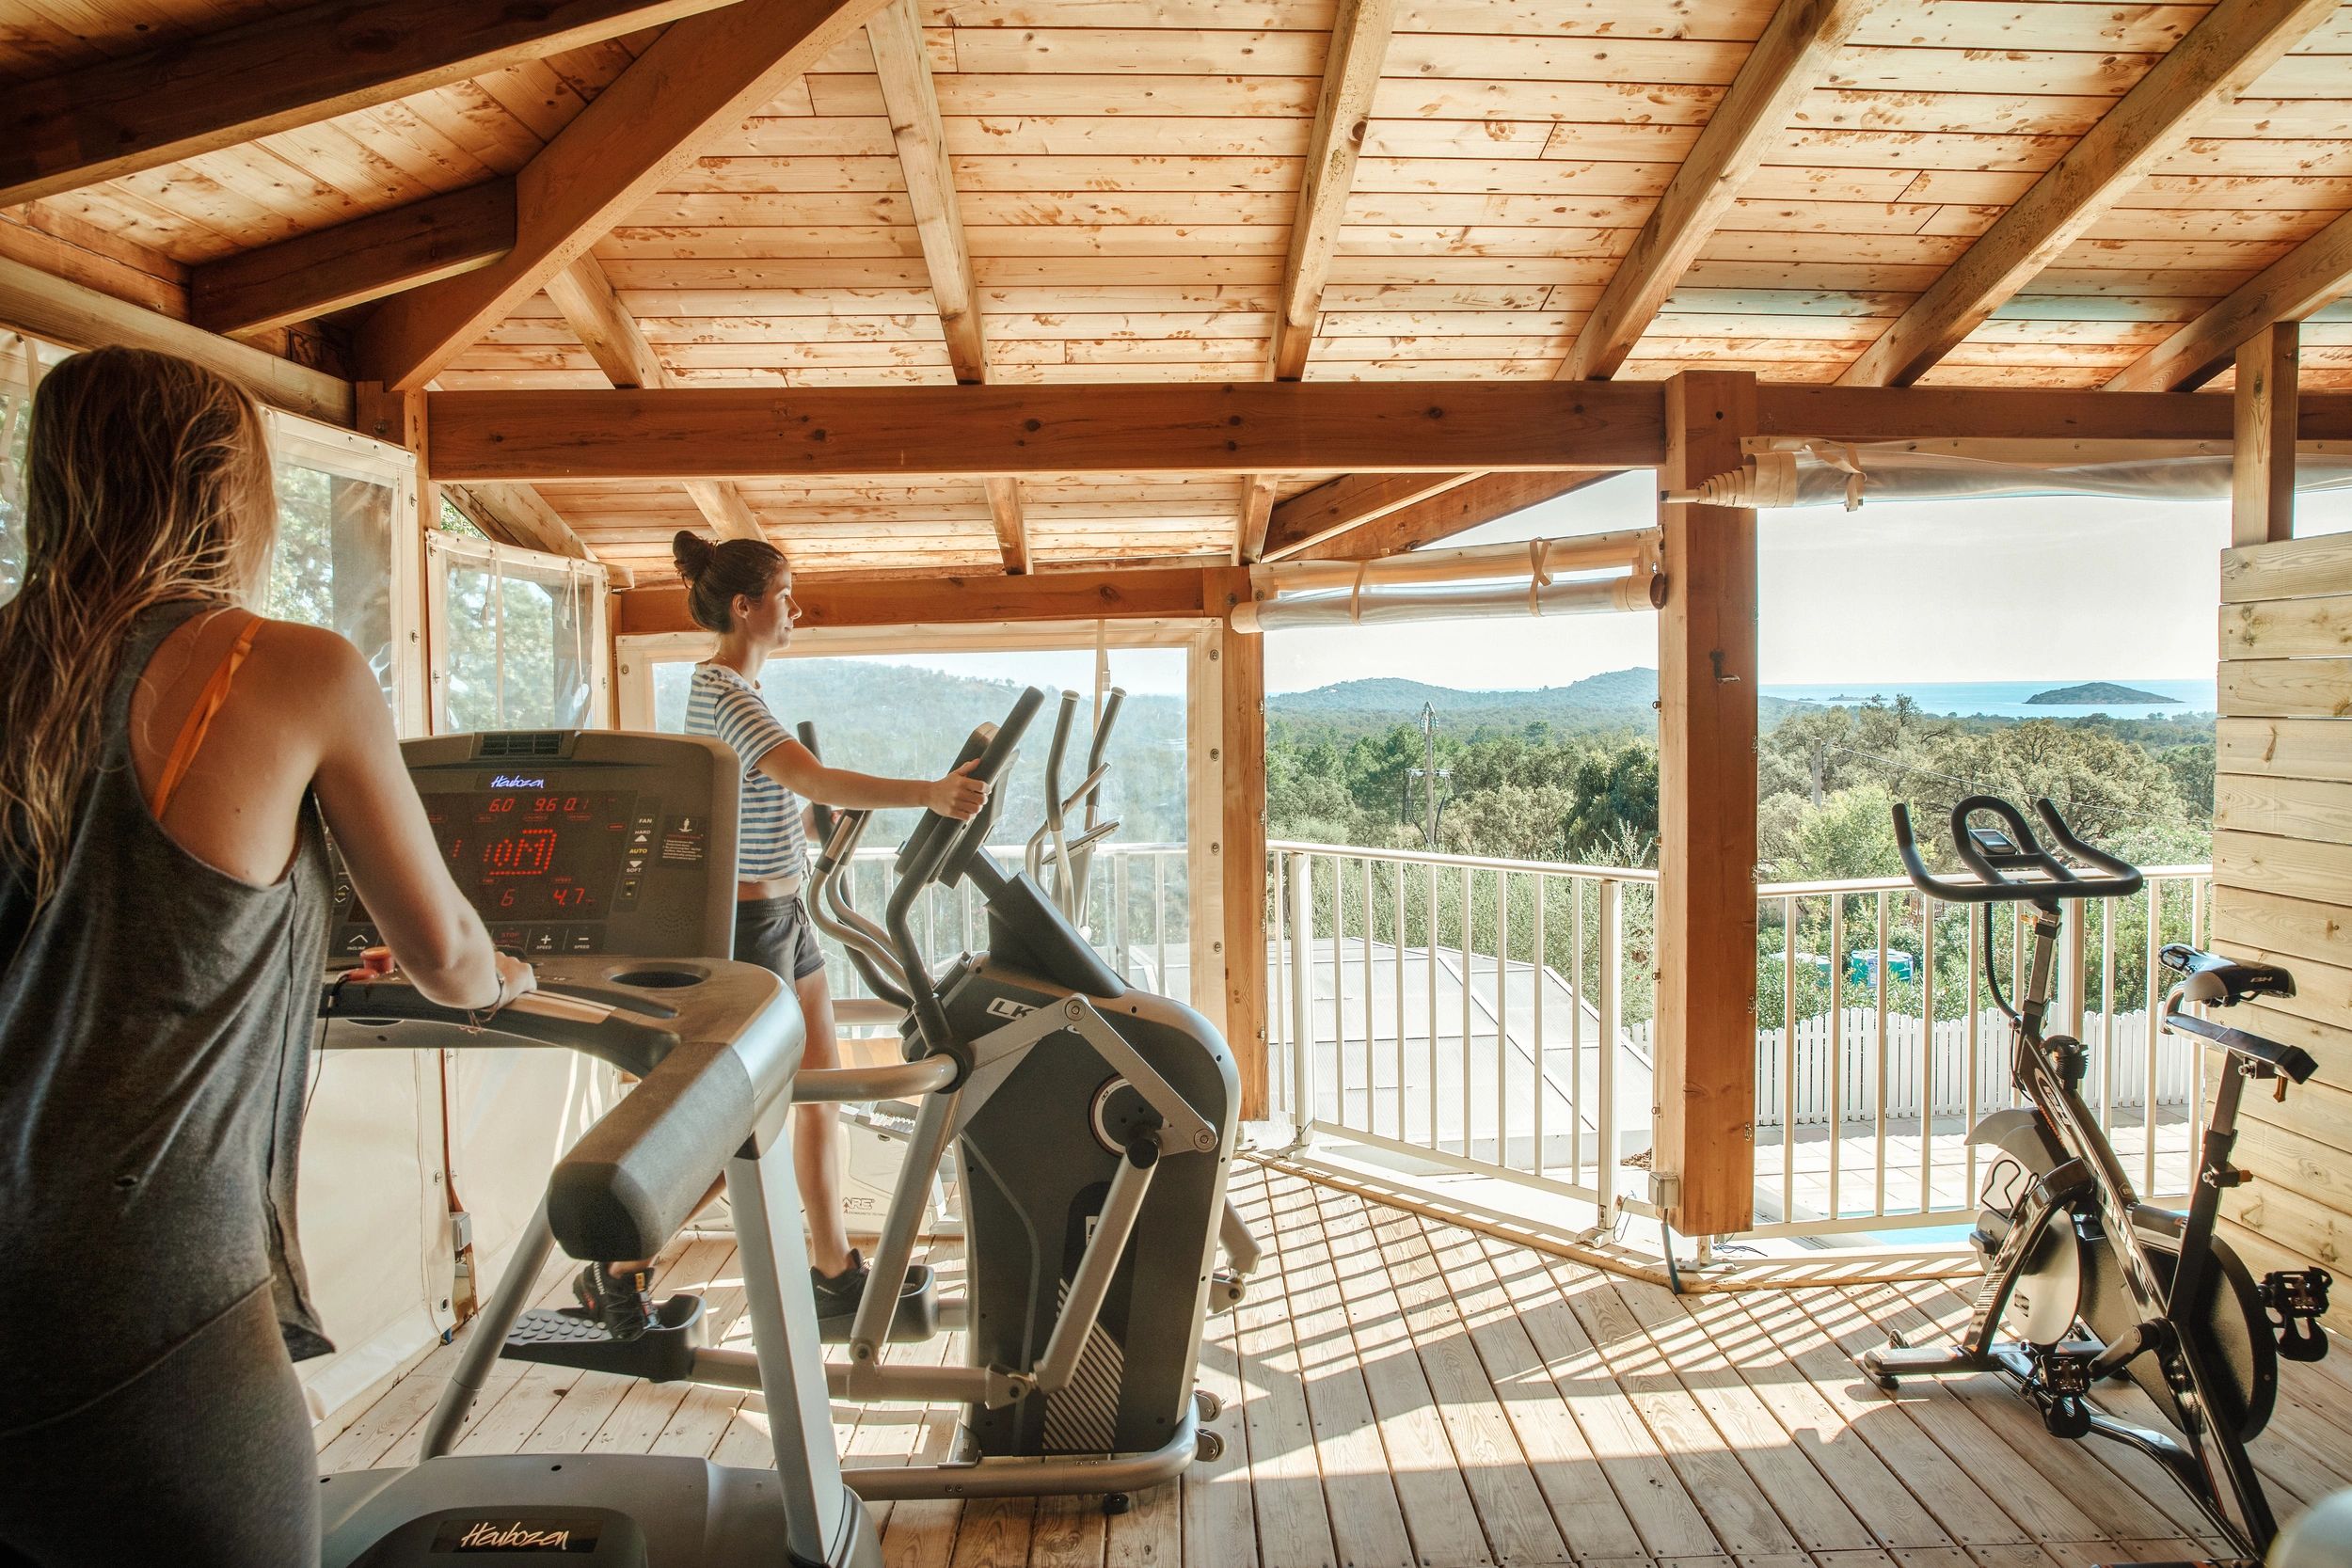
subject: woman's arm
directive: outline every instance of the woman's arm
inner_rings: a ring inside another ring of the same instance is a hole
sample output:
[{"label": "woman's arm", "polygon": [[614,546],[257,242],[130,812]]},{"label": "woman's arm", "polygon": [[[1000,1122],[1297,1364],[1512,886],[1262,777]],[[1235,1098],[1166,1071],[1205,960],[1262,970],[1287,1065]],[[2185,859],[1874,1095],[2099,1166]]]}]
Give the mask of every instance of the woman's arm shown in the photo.
[{"label": "woman's arm", "polygon": [[308,650],[317,704],[310,718],[321,745],[313,788],[358,895],[405,974],[428,999],[442,1006],[481,1009],[499,1005],[533,988],[530,967],[494,951],[479,916],[451,878],[398,747],[391,720],[372,670],[350,643],[330,633],[312,631],[317,647]]},{"label": "woman's arm", "polygon": [[759,771],[807,800],[847,809],[925,808],[958,820],[969,820],[987,800],[988,785],[968,776],[977,759],[937,780],[885,778],[825,766],[797,740],[787,739],[766,752],[757,764]]}]

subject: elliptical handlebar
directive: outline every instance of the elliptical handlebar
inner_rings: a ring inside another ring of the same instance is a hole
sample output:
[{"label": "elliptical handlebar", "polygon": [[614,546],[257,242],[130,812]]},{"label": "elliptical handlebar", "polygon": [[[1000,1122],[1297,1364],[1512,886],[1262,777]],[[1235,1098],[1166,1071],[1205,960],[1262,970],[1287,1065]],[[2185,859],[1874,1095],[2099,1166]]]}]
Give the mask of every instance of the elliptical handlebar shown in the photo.
[{"label": "elliptical handlebar", "polygon": [[[985,807],[967,825],[928,810],[899,852],[897,863],[898,879],[885,911],[885,926],[898,952],[913,1004],[913,1013],[927,1049],[932,1053],[955,1050],[955,1044],[910,918],[915,901],[949,860],[976,832],[984,834],[993,813]],[[1001,725],[977,728],[964,750],[983,741],[971,776],[989,786],[993,796],[1001,775],[1008,769],[1021,739],[1045,700],[1043,691],[1033,687],[1025,689]]]},{"label": "elliptical handlebar", "polygon": [[[2043,847],[2020,811],[2007,801],[1989,795],[1972,795],[1955,804],[1949,825],[1957,854],[1979,880],[1963,883],[1931,873],[1919,853],[1907,805],[1899,802],[1892,808],[1897,845],[1910,880],[1925,894],[1947,902],[1978,904],[2123,896],[2138,891],[2144,879],[2137,867],[2083,841],[2072,831],[2052,800],[2039,798],[2034,806],[2061,850],[2104,876],[2085,877]],[[1999,829],[1975,827],[1969,819],[1980,814],[1993,816]],[[2010,873],[2034,873],[2034,880],[2016,880]]]}]

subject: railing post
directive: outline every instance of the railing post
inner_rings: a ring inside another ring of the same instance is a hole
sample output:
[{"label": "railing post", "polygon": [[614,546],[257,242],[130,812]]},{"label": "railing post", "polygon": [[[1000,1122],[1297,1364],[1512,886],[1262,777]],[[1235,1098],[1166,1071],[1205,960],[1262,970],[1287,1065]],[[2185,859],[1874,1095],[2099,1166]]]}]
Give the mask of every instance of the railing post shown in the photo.
[{"label": "railing post", "polygon": [[1615,879],[1604,879],[1599,881],[1599,927],[1597,937],[1600,1041],[1597,1054],[1595,1120],[1598,1150],[1595,1199],[1606,1222],[1616,1202],[1616,1172],[1619,1157],[1614,1098],[1615,1058],[1620,1046],[1622,937],[1622,886]]},{"label": "railing post", "polygon": [[1290,907],[1287,919],[1288,955],[1291,971],[1294,1137],[1291,1149],[1304,1149],[1311,1142],[1316,1106],[1312,1071],[1313,1038],[1312,966],[1311,948],[1312,921],[1311,856],[1294,852],[1285,859]]}]

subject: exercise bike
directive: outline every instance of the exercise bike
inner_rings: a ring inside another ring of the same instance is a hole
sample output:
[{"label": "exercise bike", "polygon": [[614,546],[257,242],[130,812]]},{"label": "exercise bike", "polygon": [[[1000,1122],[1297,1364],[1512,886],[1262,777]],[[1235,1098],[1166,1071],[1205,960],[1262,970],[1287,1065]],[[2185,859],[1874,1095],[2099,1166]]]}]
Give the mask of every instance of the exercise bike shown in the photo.
[{"label": "exercise bike", "polygon": [[[1953,808],[1950,822],[1956,855],[1979,879],[1961,882],[1931,874],[1917,850],[1906,807],[1893,808],[1898,845],[1912,883],[1938,901],[1983,905],[1985,970],[1991,996],[2014,1027],[2013,1083],[2027,1103],[1985,1117],[1970,1138],[1996,1151],[1985,1177],[1974,1243],[1988,1269],[1967,1327],[1954,1348],[1906,1347],[1899,1338],[1857,1356],[1860,1369],[1889,1392],[1907,1375],[1996,1370],[2014,1381],[2054,1435],[2119,1440],[2154,1458],[2198,1503],[2240,1561],[2258,1565],[2278,1528],[2246,1444],[2264,1428],[2275,1403],[2278,1358],[2319,1360],[2328,1346],[2315,1323],[2327,1309],[2329,1276],[2319,1268],[2273,1272],[2258,1281],[2214,1230],[2221,1192],[2247,1179],[2229,1164],[2241,1092],[2249,1080],[2274,1083],[2279,1096],[2317,1070],[2309,1053],[2181,1011],[2185,1004],[2230,1006],[2251,997],[2294,994],[2287,972],[2169,944],[2161,961],[2181,975],[2164,1004],[2164,1026],[2220,1047],[2225,1064],[2203,1133],[2186,1214],[2143,1203],[2080,1092],[2089,1056],[2081,1041],[2045,1032],[2062,901],[2127,896],[2143,885],[2137,868],[2078,839],[2048,799],[2035,804],[2060,854],[2045,849],[2016,807],[1990,796],[1971,796]],[[2021,992],[2012,1004],[1994,974],[1994,905],[2030,904],[2030,958]],[[2134,1379],[2177,1428],[2177,1436],[2095,1411],[2090,1398],[2100,1380]]]}]

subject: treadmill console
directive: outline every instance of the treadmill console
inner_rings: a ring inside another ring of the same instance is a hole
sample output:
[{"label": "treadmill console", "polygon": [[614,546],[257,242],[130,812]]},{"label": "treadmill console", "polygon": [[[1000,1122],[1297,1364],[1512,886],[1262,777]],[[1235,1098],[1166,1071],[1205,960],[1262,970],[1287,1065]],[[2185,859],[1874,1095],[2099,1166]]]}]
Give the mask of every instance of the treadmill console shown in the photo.
[{"label": "treadmill console", "polygon": [[[598,731],[493,732],[405,741],[402,749],[445,863],[501,948],[530,960],[564,956],[711,957],[732,953],[739,775],[734,752],[710,737]],[[344,964],[382,940],[337,855],[334,863],[334,920],[328,962]]]}]

